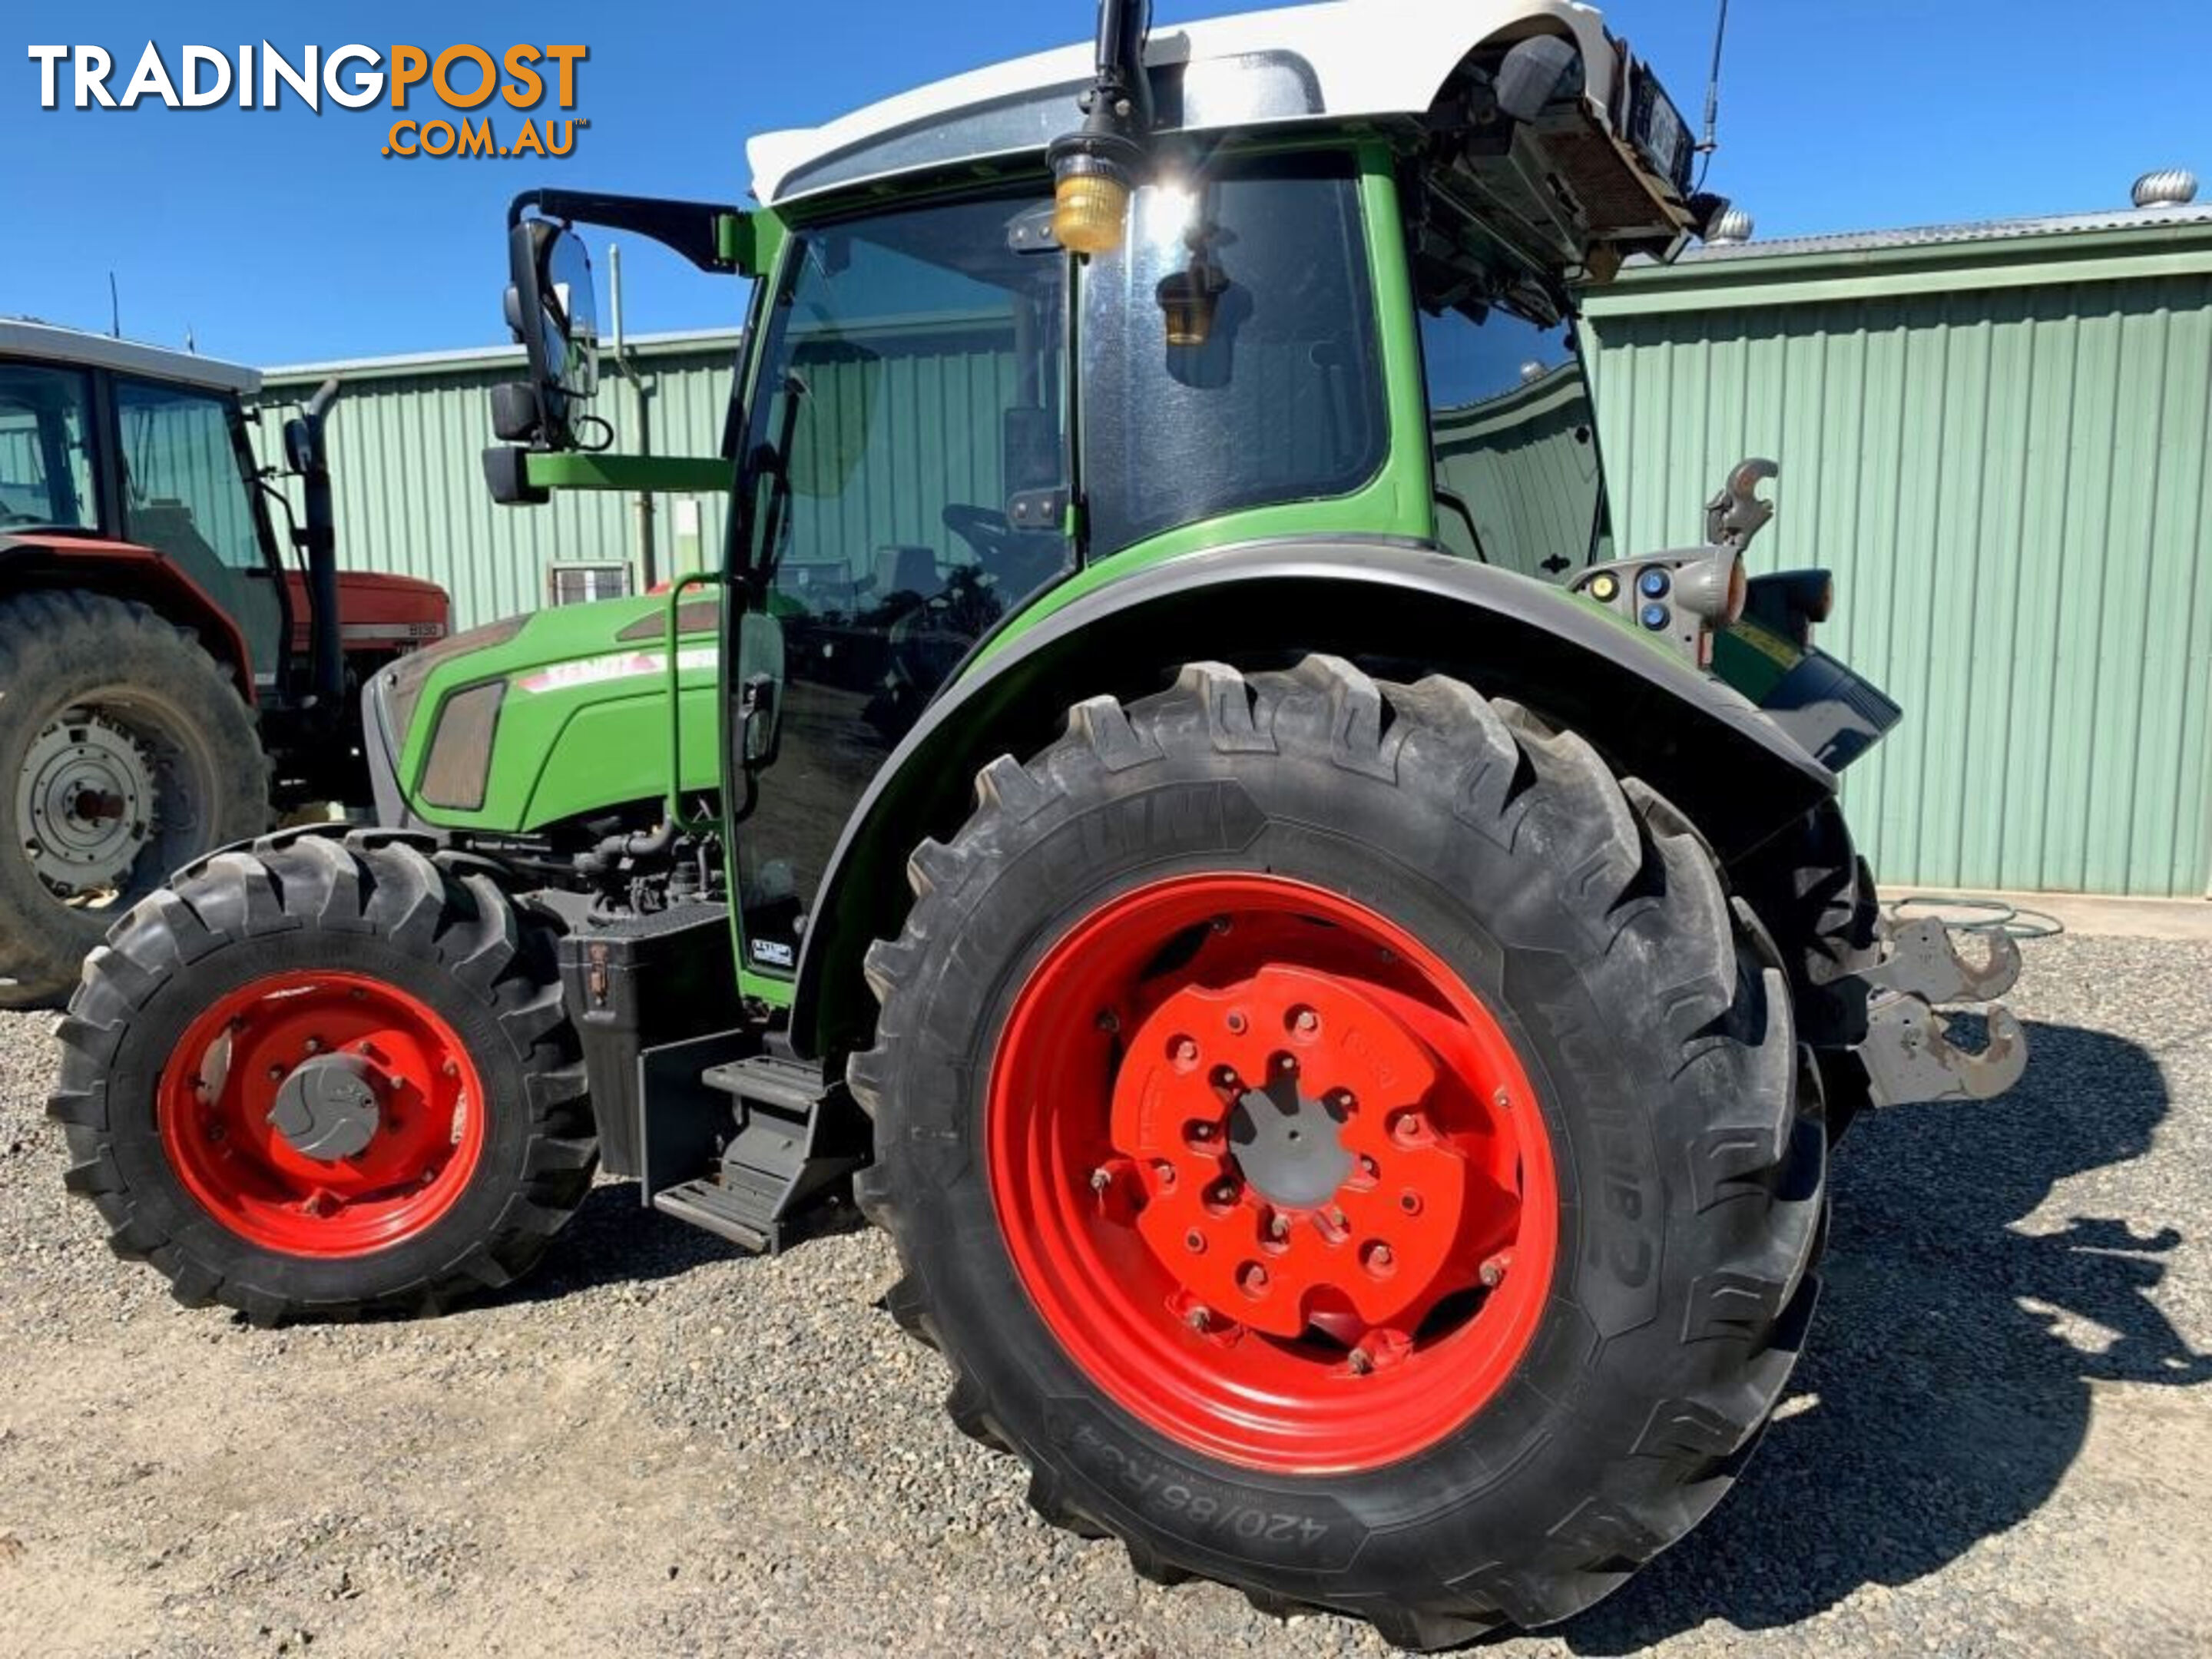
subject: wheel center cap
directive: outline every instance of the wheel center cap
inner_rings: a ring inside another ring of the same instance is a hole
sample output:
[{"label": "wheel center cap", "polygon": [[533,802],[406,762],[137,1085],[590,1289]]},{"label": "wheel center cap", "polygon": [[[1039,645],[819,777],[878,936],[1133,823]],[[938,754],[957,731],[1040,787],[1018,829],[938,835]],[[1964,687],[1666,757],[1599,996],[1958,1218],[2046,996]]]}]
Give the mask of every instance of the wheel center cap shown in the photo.
[{"label": "wheel center cap", "polygon": [[328,1054],[307,1060],[294,1069],[280,1086],[270,1121],[295,1152],[319,1162],[333,1163],[358,1155],[374,1141],[381,1117],[368,1063],[352,1054]]},{"label": "wheel center cap", "polygon": [[1342,1115],[1299,1089],[1295,1081],[1285,1080],[1245,1090],[1230,1109],[1227,1136],[1243,1178],[1261,1196],[1279,1206],[1304,1208],[1322,1205],[1352,1176],[1355,1154],[1341,1142]]}]

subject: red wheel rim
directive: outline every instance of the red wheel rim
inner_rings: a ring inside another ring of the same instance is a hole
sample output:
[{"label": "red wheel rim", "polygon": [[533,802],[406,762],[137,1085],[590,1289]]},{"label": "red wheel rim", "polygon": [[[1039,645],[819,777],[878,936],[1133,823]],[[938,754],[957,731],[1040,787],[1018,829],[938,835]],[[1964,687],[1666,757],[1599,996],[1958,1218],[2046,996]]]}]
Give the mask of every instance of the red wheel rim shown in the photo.
[{"label": "red wheel rim", "polygon": [[[285,1254],[319,1258],[351,1258],[389,1248],[426,1231],[449,1210],[468,1183],[482,1156],[484,1132],[482,1089],[477,1070],[452,1026],[420,999],[374,977],[301,970],[259,978],[226,994],[193,1020],[161,1076],[157,1103],[161,1143],[186,1190],[223,1226],[255,1244]],[[307,1065],[339,1066],[365,1085],[373,1105],[364,1145],[343,1156],[309,1156],[276,1121],[285,1080]]]},{"label": "red wheel rim", "polygon": [[1496,1016],[1431,951],[1385,917],[1347,898],[1279,877],[1220,875],[1164,880],[1113,899],[1085,918],[1050,950],[1015,1000],[991,1075],[986,1133],[988,1178],[1004,1237],[1024,1288],[1067,1354],[1119,1405],[1180,1443],[1245,1467],[1304,1473],[1371,1468],[1411,1455],[1460,1428],[1496,1396],[1529,1346],[1547,1299],[1557,1251],[1559,1200],[1549,1143],[1527,1073]]}]

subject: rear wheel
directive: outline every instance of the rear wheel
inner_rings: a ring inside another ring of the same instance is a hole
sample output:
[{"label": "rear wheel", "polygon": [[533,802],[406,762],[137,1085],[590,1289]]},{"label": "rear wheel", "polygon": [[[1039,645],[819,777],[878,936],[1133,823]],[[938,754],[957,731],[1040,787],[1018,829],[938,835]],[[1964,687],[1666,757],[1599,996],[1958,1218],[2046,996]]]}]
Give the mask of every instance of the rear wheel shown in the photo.
[{"label": "rear wheel", "polygon": [[223,853],[138,907],[91,957],[62,1029],[64,1061],[50,1111],[68,1127],[71,1187],[97,1205],[118,1255],[154,1263],[187,1304],[222,1301],[264,1322],[376,1311],[428,1312],[473,1291],[502,1285],[532,1265],[587,1191],[597,1158],[574,1033],[563,1012],[550,935],[483,874],[456,875],[410,845],[370,834],[270,840],[249,853]]},{"label": "rear wheel", "polygon": [[191,635],[140,605],[100,595],[61,591],[26,593],[0,606],[0,810],[10,813],[11,844],[0,849],[0,1007],[53,1004],[76,982],[81,961],[116,920],[172,872],[208,850],[258,834],[268,823],[268,769],[252,714],[226,673]]},{"label": "rear wheel", "polygon": [[1692,1527],[1730,1483],[1784,1385],[1812,1301],[1825,1173],[1820,1123],[1797,1111],[1797,1065],[1784,979],[1749,913],[1731,906],[1702,841],[1662,800],[1613,778],[1588,747],[1442,679],[1380,687],[1343,662],[1316,657],[1287,674],[1192,667],[1174,690],[1127,708],[1103,698],[1076,709],[1068,738],[1024,766],[1002,758],[981,776],[977,813],[951,844],[925,843],[912,862],[917,899],[901,939],[871,953],[878,1044],[850,1065],[853,1089],[878,1121],[863,1200],[897,1240],[906,1269],[892,1307],[952,1361],[961,1425],[1030,1462],[1036,1506],[1062,1525],[1122,1537],[1140,1571],[1226,1579],[1271,1609],[1315,1602],[1368,1617],[1400,1644],[1430,1648],[1578,1611]]}]

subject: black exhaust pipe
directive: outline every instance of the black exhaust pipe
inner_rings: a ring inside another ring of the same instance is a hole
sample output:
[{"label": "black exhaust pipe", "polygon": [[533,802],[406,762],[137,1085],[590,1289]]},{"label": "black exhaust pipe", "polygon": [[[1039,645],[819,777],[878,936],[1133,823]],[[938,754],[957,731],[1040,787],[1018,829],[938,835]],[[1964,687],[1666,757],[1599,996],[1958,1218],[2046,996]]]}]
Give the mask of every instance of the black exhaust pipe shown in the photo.
[{"label": "black exhaust pipe", "polygon": [[336,550],[335,517],[325,433],[326,419],[341,391],[338,380],[327,379],[308,400],[301,416],[286,423],[285,436],[288,460],[302,482],[304,547],[307,557],[307,585],[311,611],[311,657],[309,682],[317,702],[325,708],[337,707],[343,696],[343,663]]}]

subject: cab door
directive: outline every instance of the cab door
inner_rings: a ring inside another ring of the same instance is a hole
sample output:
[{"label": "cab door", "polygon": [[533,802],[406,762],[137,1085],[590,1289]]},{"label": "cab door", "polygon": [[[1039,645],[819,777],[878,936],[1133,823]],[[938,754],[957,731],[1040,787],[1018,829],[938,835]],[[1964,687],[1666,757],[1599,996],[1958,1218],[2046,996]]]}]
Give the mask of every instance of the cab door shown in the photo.
[{"label": "cab door", "polygon": [[227,394],[200,388],[117,376],[112,384],[124,539],[161,553],[197,584],[235,622],[246,641],[256,683],[265,689],[274,685],[283,659],[287,612],[281,574],[264,535],[265,520],[249,480],[252,464],[235,401]]},{"label": "cab door", "polygon": [[772,978],[792,970],[822,876],[846,820],[891,750],[977,641],[1073,562],[1067,532],[1066,258],[1027,231],[1049,202],[1018,194],[900,210],[795,231],[761,316],[732,561],[745,597],[727,689],[733,760],[751,775],[734,844],[732,881],[743,921],[747,968]]}]

